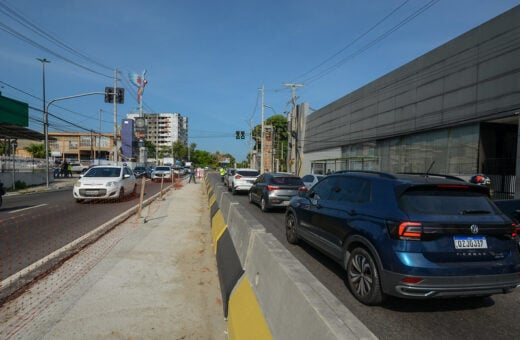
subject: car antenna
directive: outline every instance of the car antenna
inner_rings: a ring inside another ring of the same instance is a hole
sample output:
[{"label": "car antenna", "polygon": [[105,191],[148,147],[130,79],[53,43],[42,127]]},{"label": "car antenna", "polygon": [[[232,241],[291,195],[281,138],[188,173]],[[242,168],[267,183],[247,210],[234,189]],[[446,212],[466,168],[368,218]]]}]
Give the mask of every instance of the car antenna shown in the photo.
[{"label": "car antenna", "polygon": [[432,161],[432,162],[427,170],[425,174],[425,177],[428,177],[431,170],[435,162],[436,161]]}]

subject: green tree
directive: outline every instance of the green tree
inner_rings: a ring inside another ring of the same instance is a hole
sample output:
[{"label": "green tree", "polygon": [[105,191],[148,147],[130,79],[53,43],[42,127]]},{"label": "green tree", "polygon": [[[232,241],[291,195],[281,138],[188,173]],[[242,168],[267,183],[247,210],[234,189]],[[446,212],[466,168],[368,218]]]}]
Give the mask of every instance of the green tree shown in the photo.
[{"label": "green tree", "polygon": [[172,146],[172,155],[175,159],[176,160],[182,160],[187,158],[187,148],[183,143],[179,141],[175,141]]},{"label": "green tree", "polygon": [[150,141],[146,140],[145,141],[145,147],[147,151],[147,157],[152,159],[156,158],[156,152],[157,152],[155,144]]},{"label": "green tree", "polygon": [[45,146],[43,143],[35,144],[33,143],[23,149],[25,150],[31,154],[33,158],[45,158]]}]

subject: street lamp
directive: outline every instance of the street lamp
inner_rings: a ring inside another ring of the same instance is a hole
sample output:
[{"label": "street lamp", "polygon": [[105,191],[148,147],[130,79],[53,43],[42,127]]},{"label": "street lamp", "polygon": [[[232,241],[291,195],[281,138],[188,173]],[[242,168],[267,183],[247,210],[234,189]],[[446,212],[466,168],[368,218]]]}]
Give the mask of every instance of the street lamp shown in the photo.
[{"label": "street lamp", "polygon": [[43,130],[45,141],[44,145],[45,149],[45,155],[46,169],[47,173],[45,177],[46,177],[46,187],[49,188],[49,174],[48,176],[49,169],[48,158],[49,160],[48,149],[48,113],[46,109],[46,95],[45,90],[46,86],[45,79],[45,64],[51,62],[44,58],[36,58],[36,60],[40,61],[42,64],[43,78],[42,76],[43,82]]}]

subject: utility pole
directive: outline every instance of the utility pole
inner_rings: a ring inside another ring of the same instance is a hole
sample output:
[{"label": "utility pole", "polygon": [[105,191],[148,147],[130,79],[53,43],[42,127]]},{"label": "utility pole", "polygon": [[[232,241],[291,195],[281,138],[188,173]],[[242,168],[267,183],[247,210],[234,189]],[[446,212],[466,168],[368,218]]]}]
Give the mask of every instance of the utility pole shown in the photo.
[{"label": "utility pole", "polygon": [[261,110],[261,121],[262,119],[261,126],[261,158],[260,173],[264,173],[265,165],[264,154],[265,150],[264,123],[264,85],[262,85],[261,92],[261,103],[262,101]]},{"label": "utility pole", "polygon": [[114,159],[113,159],[116,165],[117,165],[118,161],[118,157],[117,136],[117,99],[116,101],[117,95],[117,69],[115,69],[114,72],[114,91],[113,95],[114,113],[114,149],[113,153]]},{"label": "utility pole", "polygon": [[285,83],[282,85],[286,87],[291,87],[292,93],[291,99],[292,107],[291,111],[288,114],[288,135],[287,156],[286,154],[287,160],[287,172],[293,172],[292,162],[296,158],[297,150],[292,148],[295,143],[294,138],[292,134],[293,125],[296,125],[298,128],[297,124],[293,124],[293,112],[295,115],[296,107],[296,88],[305,86],[302,84]]}]

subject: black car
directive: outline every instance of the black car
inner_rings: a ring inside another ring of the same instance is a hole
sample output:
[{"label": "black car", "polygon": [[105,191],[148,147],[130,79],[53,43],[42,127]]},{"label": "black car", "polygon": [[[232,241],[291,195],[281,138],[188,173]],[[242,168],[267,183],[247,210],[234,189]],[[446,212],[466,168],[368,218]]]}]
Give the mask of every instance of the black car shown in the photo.
[{"label": "black car", "polygon": [[133,170],[134,174],[136,178],[147,177],[147,171],[146,167],[142,166],[136,166]]},{"label": "black car", "polygon": [[347,272],[346,281],[349,289],[360,302],[370,305],[382,303],[387,295],[417,299],[474,296],[488,296],[499,293],[507,293],[520,285],[520,255],[515,224],[497,208],[490,198],[488,188],[443,176],[400,174],[362,171],[356,172],[352,171],[327,176],[316,184],[307,192],[292,199],[285,215],[286,235],[288,242],[293,243],[303,240],[339,263]]},{"label": "black car", "polygon": [[290,200],[293,196],[297,195],[299,191],[306,191],[307,189],[304,183],[300,177],[286,173],[263,173],[256,178],[248,192],[249,202],[259,204],[262,211],[265,212],[273,208],[284,208],[288,205]]}]

